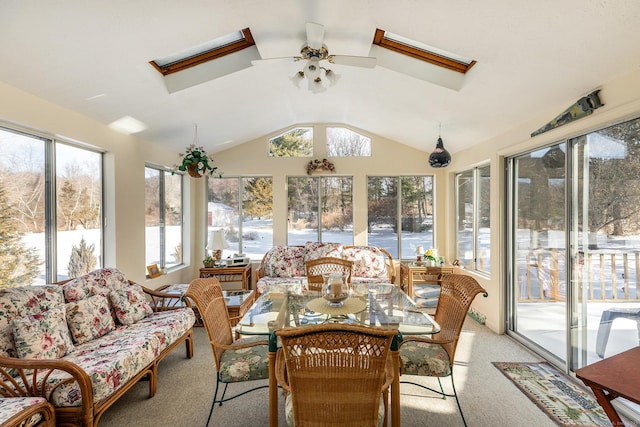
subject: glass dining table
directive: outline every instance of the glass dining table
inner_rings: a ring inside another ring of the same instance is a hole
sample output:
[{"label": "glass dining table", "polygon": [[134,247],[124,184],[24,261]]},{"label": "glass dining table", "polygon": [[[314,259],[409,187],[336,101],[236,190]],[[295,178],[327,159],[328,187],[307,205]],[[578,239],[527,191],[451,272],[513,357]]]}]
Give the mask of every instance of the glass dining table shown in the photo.
[{"label": "glass dining table", "polygon": [[[430,315],[420,310],[413,300],[395,284],[359,284],[353,286],[349,292],[349,297],[340,304],[331,303],[323,297],[320,292],[308,291],[298,286],[293,286],[291,291],[262,294],[236,325],[236,333],[240,335],[264,335],[270,337],[269,356],[270,372],[274,372],[275,366],[276,336],[274,332],[279,329],[334,322],[397,329],[398,334],[392,345],[391,354],[395,374],[391,389],[391,426],[400,426],[399,409],[399,362],[398,347],[403,335],[415,335],[434,334],[439,332],[440,327]],[[274,375],[269,375],[270,425],[276,427],[278,423],[277,383]]]}]

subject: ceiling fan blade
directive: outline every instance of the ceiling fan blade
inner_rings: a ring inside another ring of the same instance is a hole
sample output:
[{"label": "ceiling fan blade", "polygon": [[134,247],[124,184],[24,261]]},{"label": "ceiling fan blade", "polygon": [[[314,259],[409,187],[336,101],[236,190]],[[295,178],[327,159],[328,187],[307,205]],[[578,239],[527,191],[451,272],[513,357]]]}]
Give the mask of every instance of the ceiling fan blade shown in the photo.
[{"label": "ceiling fan blade", "polygon": [[341,65],[345,65],[350,66],[368,68],[374,68],[378,60],[374,57],[349,56],[347,55],[330,55],[328,58],[329,62]]},{"label": "ceiling fan blade", "polygon": [[302,58],[296,57],[278,57],[276,58],[269,58],[265,59],[253,60],[251,62],[252,65],[262,65],[271,64],[284,63],[288,63],[300,60]]},{"label": "ceiling fan blade", "polygon": [[323,44],[324,38],[324,26],[320,24],[308,22],[306,23],[307,43],[310,48],[317,50],[321,49]]}]

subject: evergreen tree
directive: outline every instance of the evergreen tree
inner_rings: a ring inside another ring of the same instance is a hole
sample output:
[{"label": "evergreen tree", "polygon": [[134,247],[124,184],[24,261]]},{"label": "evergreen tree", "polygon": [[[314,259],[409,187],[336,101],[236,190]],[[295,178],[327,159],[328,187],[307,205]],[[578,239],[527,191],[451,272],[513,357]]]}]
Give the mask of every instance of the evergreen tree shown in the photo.
[{"label": "evergreen tree", "polygon": [[18,231],[18,225],[15,219],[17,215],[16,209],[14,205],[9,203],[4,186],[0,185],[0,206],[4,207],[0,211],[0,289],[8,288],[26,285],[30,285],[39,272],[39,267],[42,263],[37,254],[35,249],[27,247],[21,239],[22,233]]},{"label": "evergreen tree", "polygon": [[269,178],[265,178],[253,178],[248,181],[245,187],[248,197],[245,198],[243,209],[246,214],[254,217],[261,218],[271,216],[273,207],[272,188],[272,180]]},{"label": "evergreen tree", "polygon": [[97,259],[94,253],[95,248],[94,244],[88,246],[84,238],[82,236],[79,246],[73,245],[72,246],[70,258],[68,265],[68,271],[69,277],[78,277],[95,269]]},{"label": "evergreen tree", "polygon": [[301,154],[310,156],[313,152],[313,134],[306,128],[298,128],[270,140],[269,145],[271,155],[275,157],[299,157]]}]

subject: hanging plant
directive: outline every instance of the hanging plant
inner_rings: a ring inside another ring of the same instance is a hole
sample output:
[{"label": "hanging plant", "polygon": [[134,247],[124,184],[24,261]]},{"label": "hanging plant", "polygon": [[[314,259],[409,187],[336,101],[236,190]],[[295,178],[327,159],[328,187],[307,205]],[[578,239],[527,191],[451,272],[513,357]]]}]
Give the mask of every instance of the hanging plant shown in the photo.
[{"label": "hanging plant", "polygon": [[326,171],[335,172],[335,168],[334,164],[326,159],[322,159],[322,161],[315,159],[306,164],[306,172],[309,176],[314,172],[319,172]]},{"label": "hanging plant", "polygon": [[197,126],[196,124],[194,142],[186,148],[186,153],[179,153],[179,155],[182,159],[181,165],[174,165],[172,169],[172,175],[178,170],[185,172],[188,172],[190,176],[198,178],[208,174],[212,175],[216,174],[221,177],[221,173],[217,172],[217,167],[212,165],[213,161],[213,156],[208,156],[202,145],[201,147],[198,141]]}]

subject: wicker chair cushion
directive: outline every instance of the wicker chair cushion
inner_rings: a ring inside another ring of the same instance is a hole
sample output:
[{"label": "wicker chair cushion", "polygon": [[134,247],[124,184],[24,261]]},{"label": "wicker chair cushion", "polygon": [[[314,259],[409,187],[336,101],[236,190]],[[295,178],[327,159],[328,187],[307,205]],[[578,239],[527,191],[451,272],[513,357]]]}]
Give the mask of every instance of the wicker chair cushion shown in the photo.
[{"label": "wicker chair cushion", "polygon": [[[286,393],[285,398],[285,415],[286,423],[288,427],[294,427],[293,405],[291,397],[291,393]],[[384,418],[385,414],[384,409],[384,401],[382,397],[380,400],[378,414],[378,426],[384,426]]]},{"label": "wicker chair cushion", "polygon": [[[323,257],[328,257],[343,258],[343,246],[341,243],[319,242],[306,242],[304,249],[304,261],[312,260]],[[303,266],[302,274],[305,275],[304,263]]]},{"label": "wicker chair cushion", "polygon": [[444,377],[451,375],[451,368],[449,360],[449,356],[441,345],[421,342],[410,341],[403,343],[400,349],[400,357],[403,367],[402,375],[414,375]]},{"label": "wicker chair cushion", "polygon": [[386,255],[376,247],[371,247],[359,246],[357,247],[353,247],[345,248],[343,254],[343,258],[349,260],[353,261],[352,277],[375,278],[388,279],[388,276],[386,264]]},{"label": "wicker chair cushion", "polygon": [[[36,405],[47,401],[42,397],[14,397],[8,398],[0,397],[0,425],[2,425],[11,418],[24,410]],[[26,420],[22,420],[21,426],[25,426],[25,427],[37,425],[42,419],[42,413],[39,412],[34,414]]]},{"label": "wicker chair cushion", "polygon": [[266,267],[265,276],[274,277],[286,277],[305,276],[305,271],[304,259],[305,253],[305,248],[297,246],[274,246],[268,253],[266,259]]},{"label": "wicker chair cushion", "polygon": [[65,306],[67,324],[71,333],[74,343],[80,344],[102,336],[114,329],[115,325],[110,313],[109,302],[103,295],[96,295],[76,302],[67,303]]},{"label": "wicker chair cushion", "polygon": [[127,287],[111,291],[109,294],[109,299],[114,309],[117,318],[120,323],[124,325],[129,325],[135,323],[151,314],[153,310],[145,298],[142,288],[138,285],[133,285]]},{"label": "wicker chair cushion", "polygon": [[[227,383],[252,380],[267,379],[269,376],[268,357],[267,359],[268,345],[259,345],[251,347],[235,350],[225,350],[221,358],[219,377],[222,382]],[[257,336],[238,339],[234,344],[244,343],[254,341],[264,340],[264,337]]]},{"label": "wicker chair cushion", "polygon": [[64,305],[61,307],[53,308],[42,313],[13,319],[12,323],[14,340],[18,357],[23,358],[50,359],[59,358],[72,351],[74,347],[66,322]]}]

